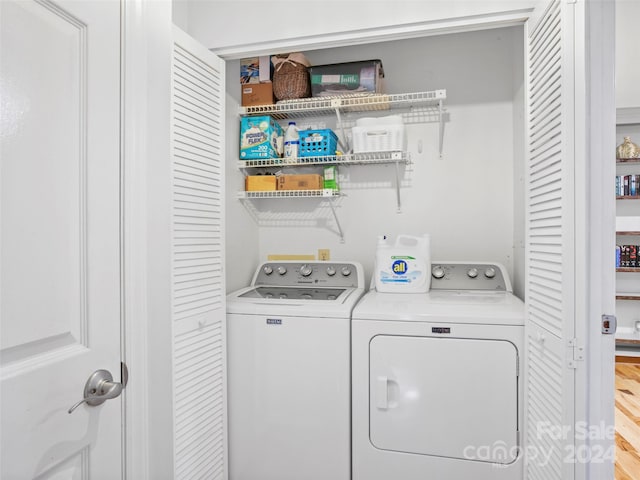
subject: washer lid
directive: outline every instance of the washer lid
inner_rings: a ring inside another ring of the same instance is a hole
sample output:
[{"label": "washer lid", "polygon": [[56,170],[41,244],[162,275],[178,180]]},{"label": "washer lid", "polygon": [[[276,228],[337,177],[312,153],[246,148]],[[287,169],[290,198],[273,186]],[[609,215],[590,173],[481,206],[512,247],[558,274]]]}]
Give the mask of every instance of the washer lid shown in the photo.
[{"label": "washer lid", "polygon": [[346,291],[346,289],[328,288],[298,288],[269,286],[253,288],[238,296],[242,298],[284,299],[301,300],[336,301]]},{"label": "washer lid", "polygon": [[248,314],[282,315],[323,318],[350,318],[352,310],[365,291],[359,288],[313,288],[262,286],[254,286],[241,289],[227,295],[227,313]]}]

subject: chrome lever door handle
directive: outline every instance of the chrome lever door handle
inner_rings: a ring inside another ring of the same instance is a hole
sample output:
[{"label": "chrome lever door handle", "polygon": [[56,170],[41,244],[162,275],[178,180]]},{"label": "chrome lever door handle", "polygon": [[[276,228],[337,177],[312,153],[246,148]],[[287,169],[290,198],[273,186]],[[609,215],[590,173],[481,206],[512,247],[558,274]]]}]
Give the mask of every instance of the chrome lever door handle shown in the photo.
[{"label": "chrome lever door handle", "polygon": [[67,412],[70,414],[81,405],[85,403],[90,406],[99,406],[107,400],[115,398],[119,396],[123,389],[123,385],[117,382],[113,382],[113,378],[110,372],[106,370],[97,370],[90,376],[85,385],[84,392],[84,398],[72,406]]}]

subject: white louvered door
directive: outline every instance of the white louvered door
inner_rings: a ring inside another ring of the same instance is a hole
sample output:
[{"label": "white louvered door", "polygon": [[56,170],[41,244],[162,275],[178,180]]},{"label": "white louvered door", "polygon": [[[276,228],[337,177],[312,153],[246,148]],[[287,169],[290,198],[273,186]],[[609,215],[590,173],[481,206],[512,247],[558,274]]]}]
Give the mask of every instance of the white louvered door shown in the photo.
[{"label": "white louvered door", "polygon": [[563,0],[555,0],[544,4],[528,24],[527,78],[528,82],[528,141],[527,170],[526,297],[527,321],[525,331],[526,341],[525,408],[525,479],[566,480],[574,478],[573,449],[575,388],[574,383],[575,369],[574,353],[575,319],[574,196],[575,139],[574,110],[574,79],[573,6]]},{"label": "white louvered door", "polygon": [[223,268],[224,192],[224,62],[179,30],[175,28],[172,73],[172,288],[174,431],[174,479],[227,479],[226,457],[226,320],[225,293]]}]

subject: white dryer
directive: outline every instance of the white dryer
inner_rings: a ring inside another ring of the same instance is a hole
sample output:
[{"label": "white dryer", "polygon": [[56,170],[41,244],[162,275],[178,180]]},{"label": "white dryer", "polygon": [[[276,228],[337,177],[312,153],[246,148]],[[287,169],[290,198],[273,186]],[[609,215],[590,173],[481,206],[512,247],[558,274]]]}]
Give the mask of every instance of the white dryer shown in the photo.
[{"label": "white dryer", "polygon": [[364,293],[364,278],[362,266],[354,262],[268,262],[258,267],[251,285],[227,296],[229,457],[230,480],[349,480],[351,475],[350,397],[350,325],[352,309]]},{"label": "white dryer", "polygon": [[524,327],[524,303],[514,295],[505,269],[498,264],[449,262],[433,264],[431,292],[424,294],[381,293],[372,290],[363,297],[352,313],[352,410],[353,480],[388,480],[394,478],[405,480],[518,480],[523,478],[520,430],[522,419],[522,384],[520,380]]}]

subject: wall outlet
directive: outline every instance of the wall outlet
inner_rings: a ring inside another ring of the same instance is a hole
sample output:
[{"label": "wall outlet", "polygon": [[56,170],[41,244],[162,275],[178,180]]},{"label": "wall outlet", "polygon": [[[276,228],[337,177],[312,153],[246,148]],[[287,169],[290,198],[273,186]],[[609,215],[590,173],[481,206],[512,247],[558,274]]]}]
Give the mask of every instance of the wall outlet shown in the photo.
[{"label": "wall outlet", "polygon": [[318,252],[318,260],[321,261],[329,261],[330,259],[330,250],[328,249],[319,249]]}]

